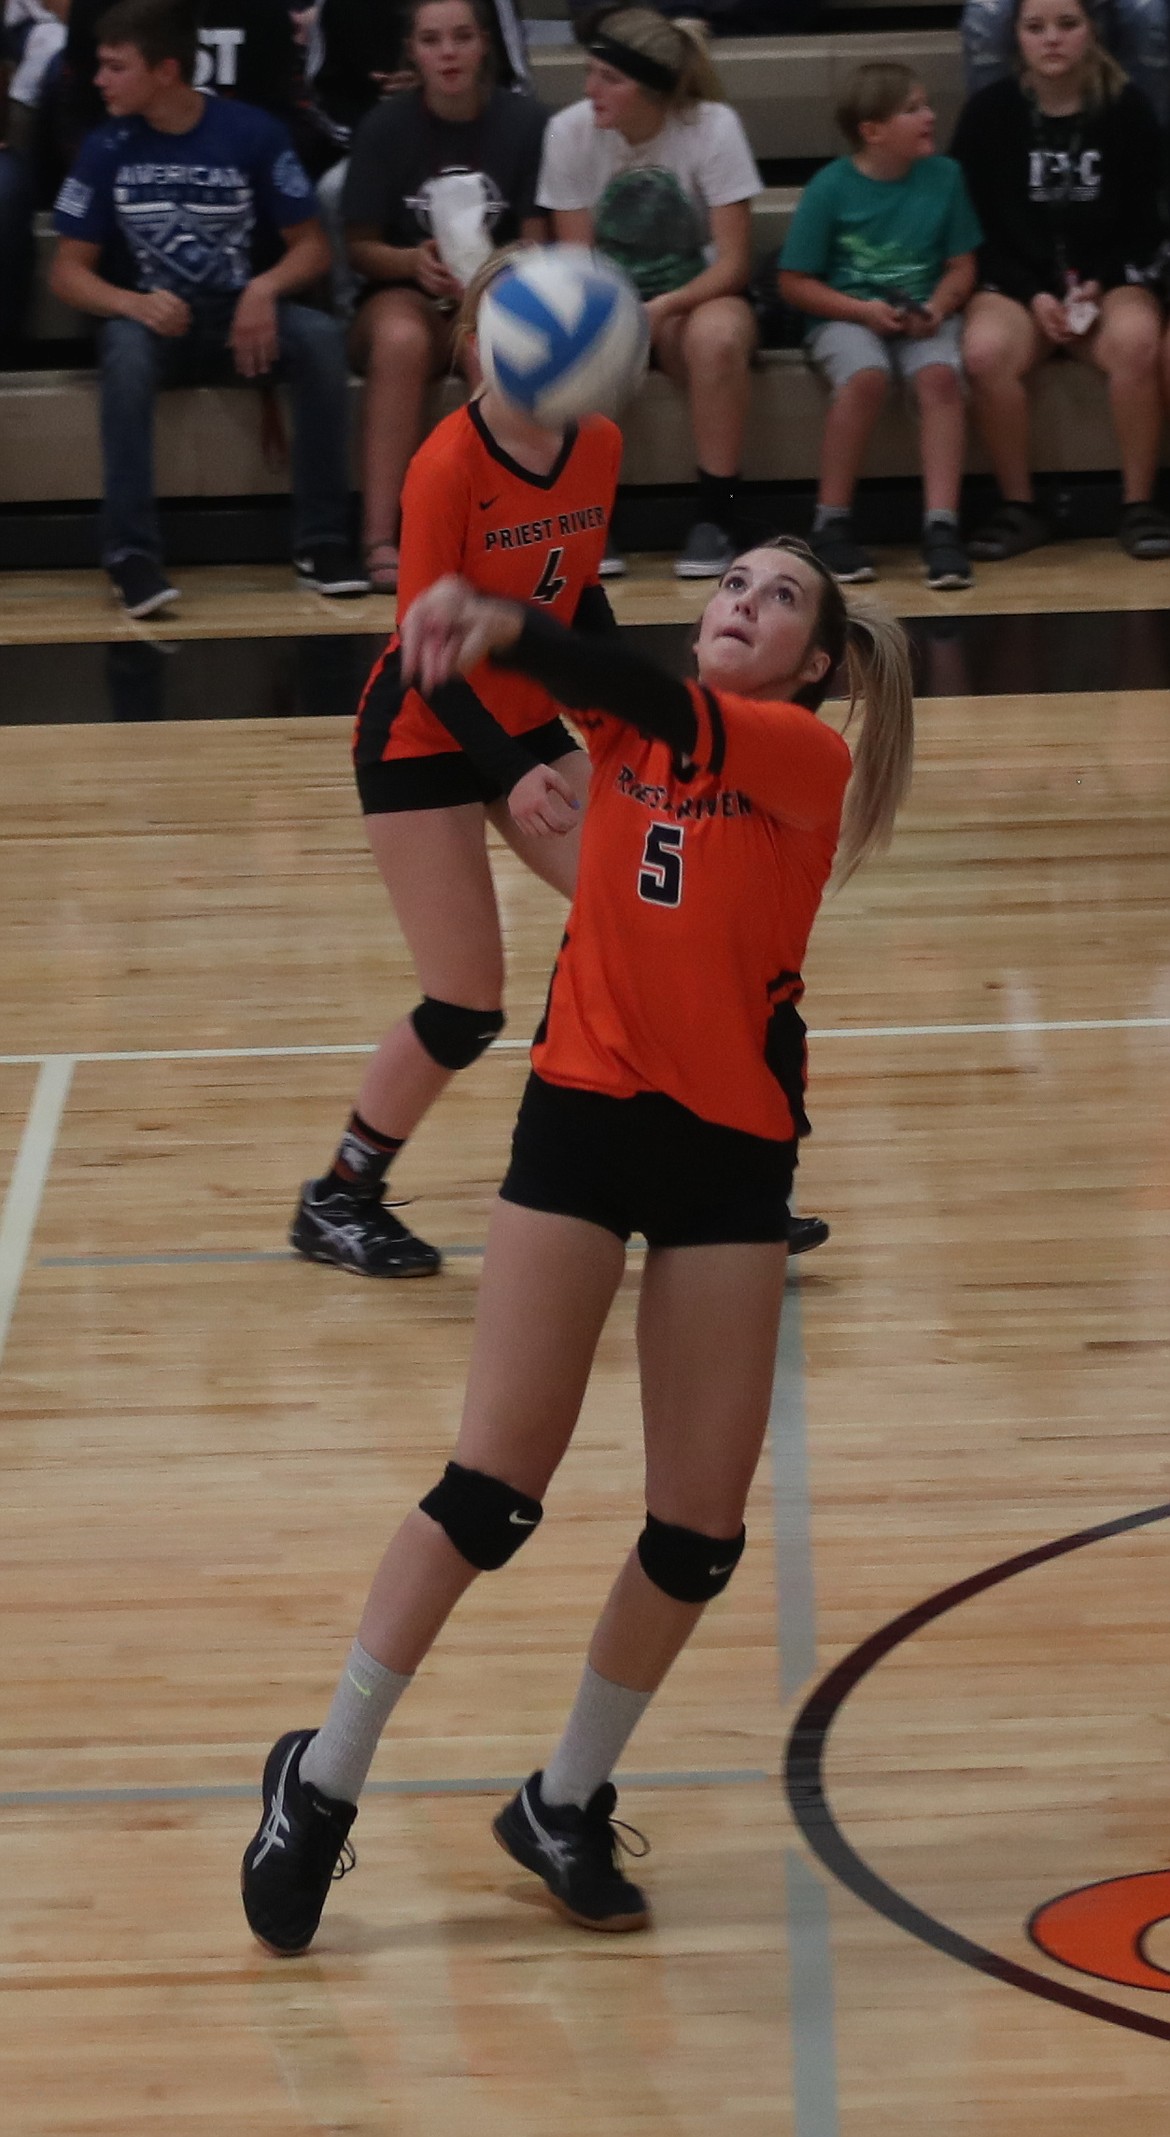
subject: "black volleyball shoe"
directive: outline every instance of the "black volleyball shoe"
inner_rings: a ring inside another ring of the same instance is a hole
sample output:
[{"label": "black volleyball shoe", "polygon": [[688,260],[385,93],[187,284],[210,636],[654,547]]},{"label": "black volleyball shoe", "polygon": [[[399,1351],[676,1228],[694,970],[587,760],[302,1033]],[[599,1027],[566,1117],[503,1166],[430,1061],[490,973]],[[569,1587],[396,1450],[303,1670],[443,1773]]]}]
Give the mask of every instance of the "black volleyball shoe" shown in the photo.
[{"label": "black volleyball shoe", "polygon": [[403,1278],[426,1276],[438,1272],[442,1258],[438,1249],[416,1236],[383,1206],[383,1188],[374,1196],[359,1197],[331,1190],[325,1192],[322,1180],[306,1182],[289,1233],[290,1244],[301,1257],[372,1277]]},{"label": "black volleyball shoe", "polygon": [[356,1857],[347,1836],[357,1814],[356,1806],[328,1797],[299,1777],[300,1757],[316,1731],[306,1729],[288,1733],[276,1742],[266,1761],[262,1783],[263,1819],[244,1855],[241,1868],[241,1889],[246,1917],[256,1939],[275,1956],[296,1956],[307,1950],[317,1930],[330,1885],[355,1866]]},{"label": "black volleyball shoe", "polygon": [[620,1850],[642,1856],[650,1851],[642,1835],[634,1833],[642,1847],[634,1851],[621,1839],[612,1815],[617,1801],[614,1785],[607,1781],[597,1789],[584,1810],[574,1805],[552,1807],[544,1804],[540,1792],[541,1772],[534,1773],[493,1821],[495,1839],[513,1859],[543,1879],[556,1909],[570,1922],[597,1931],[619,1933],[647,1928],[651,1915],[646,1895],[621,1873]]},{"label": "black volleyball shoe", "polygon": [[820,1217],[794,1215],[790,1217],[787,1245],[790,1257],[810,1251],[826,1243],[831,1235],[829,1223]]}]

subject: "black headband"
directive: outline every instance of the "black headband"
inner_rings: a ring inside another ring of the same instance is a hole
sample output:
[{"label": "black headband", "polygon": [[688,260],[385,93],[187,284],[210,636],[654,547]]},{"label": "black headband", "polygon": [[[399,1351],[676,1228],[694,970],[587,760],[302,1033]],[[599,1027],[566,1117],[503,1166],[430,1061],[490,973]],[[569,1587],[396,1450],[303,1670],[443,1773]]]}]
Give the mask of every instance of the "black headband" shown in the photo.
[{"label": "black headband", "polygon": [[677,87],[682,70],[675,70],[602,31],[590,38],[587,48],[589,52],[639,84],[666,95]]}]

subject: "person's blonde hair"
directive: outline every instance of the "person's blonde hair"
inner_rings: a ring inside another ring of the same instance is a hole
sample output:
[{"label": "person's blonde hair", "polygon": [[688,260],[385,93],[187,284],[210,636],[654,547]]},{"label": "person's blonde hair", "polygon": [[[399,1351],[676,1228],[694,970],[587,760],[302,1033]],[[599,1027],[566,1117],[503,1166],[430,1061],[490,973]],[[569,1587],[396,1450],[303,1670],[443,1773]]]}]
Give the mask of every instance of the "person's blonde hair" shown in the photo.
[{"label": "person's blonde hair", "polygon": [[[1099,106],[1114,100],[1130,79],[1115,57],[1100,43],[1095,20],[1086,0],[1074,0],[1090,29],[1090,43],[1082,65],[1085,102],[1090,106]],[[1012,27],[1016,42],[1016,64],[1021,77],[1027,73],[1019,46],[1018,35],[1020,18],[1029,0],[1015,0],[1012,11]]]},{"label": "person's blonde hair", "polygon": [[452,365],[460,357],[467,342],[475,332],[479,306],[486,291],[505,270],[535,249],[530,241],[516,241],[489,254],[465,286],[455,315],[452,351]]},{"label": "person's blonde hair", "polygon": [[646,87],[643,92],[673,112],[689,113],[700,101],[727,102],[726,93],[710,57],[704,23],[689,19],[669,20],[650,6],[629,6],[594,13],[580,33],[587,50],[595,34],[614,41],[668,69],[675,78],[673,87],[661,90]]},{"label": "person's blonde hair", "polygon": [[867,859],[888,847],[898,812],[908,794],[913,767],[914,721],[911,658],[906,633],[895,617],[877,602],[846,595],[806,542],[784,535],[757,546],[787,552],[812,566],[820,582],[820,596],[809,648],[826,652],[829,664],[821,681],[802,686],[794,698],[815,712],[829,695],[836,675],[842,672],[848,703],[845,733],[853,726],[859,707],[864,717],[852,746],[853,768],[847,791],[833,881],[838,889]]}]

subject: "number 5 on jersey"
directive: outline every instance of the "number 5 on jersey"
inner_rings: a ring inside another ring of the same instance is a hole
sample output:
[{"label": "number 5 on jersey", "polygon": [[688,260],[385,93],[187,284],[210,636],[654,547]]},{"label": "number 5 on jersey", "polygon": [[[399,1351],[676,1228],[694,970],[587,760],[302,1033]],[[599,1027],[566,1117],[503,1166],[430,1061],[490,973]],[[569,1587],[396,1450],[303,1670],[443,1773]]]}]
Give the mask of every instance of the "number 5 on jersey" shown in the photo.
[{"label": "number 5 on jersey", "polygon": [[654,822],[648,826],[638,877],[638,894],[644,901],[667,907],[678,907],[681,902],[683,887],[683,854],[684,826]]}]

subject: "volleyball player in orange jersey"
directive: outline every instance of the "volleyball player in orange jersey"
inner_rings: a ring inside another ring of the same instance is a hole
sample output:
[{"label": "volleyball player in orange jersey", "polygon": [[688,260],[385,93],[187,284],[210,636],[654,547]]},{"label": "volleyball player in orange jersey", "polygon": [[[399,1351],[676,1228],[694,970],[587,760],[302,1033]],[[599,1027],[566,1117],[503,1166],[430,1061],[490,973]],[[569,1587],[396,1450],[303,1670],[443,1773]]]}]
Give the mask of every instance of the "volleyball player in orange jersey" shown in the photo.
[{"label": "volleyball player in orange jersey", "polygon": [[[480,598],[455,581],[434,586],[407,617],[404,654],[425,690],[490,655],[500,675],[533,679],[582,709],[594,768],[579,880],[488,1238],[464,1412],[452,1462],[388,1545],[325,1725],[283,1735],[265,1764],[263,1822],[243,1857],[244,1906],[255,1935],[278,1954],[305,1950],[313,1937],[381,1730],[454,1606],[481,1571],[501,1567],[540,1522],[545,1491],[568,1445],[634,1229],[648,1241],[637,1317],[648,1515],[599,1618],[562,1742],[495,1820],[495,1835],[573,1921],[601,1931],[642,1928],[649,1903],[619,1869],[611,1772],[636,1723],[709,1602],[724,1589],[744,1548],[743,1512],[766,1430],[786,1262],[785,1203],[805,1122],[801,962],[841,834],[840,876],[887,840],[911,771],[912,709],[906,639],[890,617],[857,613],[805,544],[784,541],[748,552],[731,567],[704,613],[697,646],[699,684],[679,683],[619,642],[581,639],[532,609]],[[814,716],[842,656],[866,709],[851,773],[847,743]]]},{"label": "volleyball player in orange jersey", "polygon": [[[403,1277],[434,1273],[442,1257],[383,1207],[384,1182],[390,1163],[455,1072],[471,1065],[503,1028],[504,950],[486,839],[489,820],[527,865],[568,899],[575,883],[582,808],[589,784],[588,760],[544,686],[478,664],[472,674],[423,693],[406,683],[397,632],[368,679],[353,735],[355,773],[369,841],[413,961],[423,999],[386,1033],[367,1067],[330,1173],[305,1185],[292,1225],[290,1243],[304,1256],[370,1276]],[[404,486],[398,600],[401,620],[422,591],[446,574],[457,573],[481,591],[528,603],[579,629],[615,629],[599,577],[623,444],[616,425],[598,415],[558,430],[539,427],[489,389],[440,423],[413,457]],[[468,287],[460,332],[468,339],[481,293],[517,254],[515,248],[494,255]]]}]

